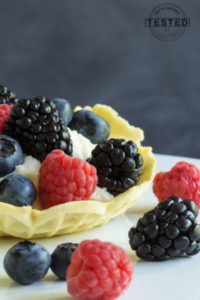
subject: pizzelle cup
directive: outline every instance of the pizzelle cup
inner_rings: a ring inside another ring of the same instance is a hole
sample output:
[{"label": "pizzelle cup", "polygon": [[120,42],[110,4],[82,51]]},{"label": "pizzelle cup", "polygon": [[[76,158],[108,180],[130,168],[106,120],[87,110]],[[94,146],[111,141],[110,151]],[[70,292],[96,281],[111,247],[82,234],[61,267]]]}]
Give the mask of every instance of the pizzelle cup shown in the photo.
[{"label": "pizzelle cup", "polygon": [[[138,200],[146,193],[152,181],[154,175],[156,160],[151,147],[144,147],[140,145],[144,137],[143,131],[139,128],[130,125],[126,120],[119,116],[117,112],[110,107],[102,104],[98,104],[93,107],[87,106],[82,109],[84,109],[92,111],[106,120],[110,125],[110,138],[123,138],[127,140],[132,140],[137,144],[139,153],[142,154],[144,161],[144,168],[143,173],[138,183],[133,187],[109,201],[100,201],[90,200],[69,202],[46,209],[42,210],[37,209],[30,206],[18,207],[4,203],[0,203],[0,237],[9,236],[17,237],[25,239],[32,238],[41,238],[67,234],[75,232],[85,231],[91,228],[105,224],[117,216],[126,212]],[[75,110],[79,109],[78,106]]]}]

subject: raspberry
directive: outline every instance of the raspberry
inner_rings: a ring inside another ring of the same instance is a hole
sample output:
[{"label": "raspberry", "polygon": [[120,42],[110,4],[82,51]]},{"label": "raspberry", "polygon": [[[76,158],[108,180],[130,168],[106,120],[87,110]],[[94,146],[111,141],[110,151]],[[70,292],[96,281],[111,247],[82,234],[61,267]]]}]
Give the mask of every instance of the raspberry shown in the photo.
[{"label": "raspberry", "polygon": [[192,199],[196,203],[199,208],[200,206],[200,170],[195,166],[191,164],[184,161],[180,161],[168,172],[161,172],[156,175],[154,179],[153,186],[153,190],[160,202],[171,196],[176,196],[180,197],[184,199]]},{"label": "raspberry", "polygon": [[71,295],[75,296],[77,300],[113,300],[120,296],[124,290],[128,287],[133,275],[133,265],[131,260],[123,249],[109,242],[102,242],[98,240],[86,240],[81,242],[73,254],[71,259],[71,263],[68,268],[67,273],[68,290]]},{"label": "raspberry", "polygon": [[95,189],[97,184],[97,180],[96,169],[90,164],[75,157],[71,157],[67,155],[61,150],[54,150],[49,154],[48,154],[42,164],[40,169],[39,186],[39,194],[43,209],[44,208],[48,208],[52,206],[65,203],[71,201],[81,200],[88,199]]},{"label": "raspberry", "polygon": [[10,114],[10,112],[12,108],[10,105],[6,104],[0,104],[0,133],[3,133],[5,125],[5,123],[8,118]]}]

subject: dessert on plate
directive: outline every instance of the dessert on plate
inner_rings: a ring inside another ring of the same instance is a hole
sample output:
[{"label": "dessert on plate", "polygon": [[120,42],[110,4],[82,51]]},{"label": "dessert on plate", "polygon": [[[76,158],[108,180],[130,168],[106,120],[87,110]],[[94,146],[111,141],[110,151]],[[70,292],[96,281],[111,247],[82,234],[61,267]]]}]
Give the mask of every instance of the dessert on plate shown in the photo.
[{"label": "dessert on plate", "polygon": [[[129,208],[146,192],[153,178],[155,163],[155,158],[150,147],[143,147],[141,143],[144,137],[142,130],[131,125],[109,106],[100,104],[94,106],[78,107],[72,110],[70,104],[66,100],[57,98],[50,101],[44,97],[37,97],[33,99],[18,99],[6,87],[0,87],[0,94],[0,159],[0,174],[2,178],[0,184],[0,236],[13,236],[23,238],[34,238],[47,237],[86,230],[106,223],[120,214],[124,213]],[[4,109],[5,113],[1,113]]]}]

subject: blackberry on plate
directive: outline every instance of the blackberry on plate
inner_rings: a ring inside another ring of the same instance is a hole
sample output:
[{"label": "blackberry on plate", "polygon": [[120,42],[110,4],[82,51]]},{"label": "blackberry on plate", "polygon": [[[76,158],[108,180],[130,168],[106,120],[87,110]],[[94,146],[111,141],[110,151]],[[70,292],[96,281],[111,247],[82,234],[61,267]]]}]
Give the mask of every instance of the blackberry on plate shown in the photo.
[{"label": "blackberry on plate", "polygon": [[13,137],[17,139],[22,147],[25,153],[34,157],[42,161],[46,156],[50,152],[55,149],[61,149],[66,153],[70,155],[72,154],[72,144],[69,132],[67,128],[60,119],[58,115],[58,111],[55,104],[47,98],[43,97],[37,97],[32,100],[27,99],[23,99],[19,100],[17,104],[13,108],[8,119],[7,119],[4,132],[8,135]]},{"label": "blackberry on plate", "polygon": [[129,231],[129,242],[132,249],[136,251],[137,256],[145,260],[154,261],[152,260],[159,261],[166,260],[174,257],[189,256],[197,254],[200,250],[200,225],[195,222],[198,213],[198,209],[195,203],[191,200],[182,200],[182,198],[173,196],[160,203],[152,210],[145,213],[143,217],[139,219],[135,228],[133,226]]},{"label": "blackberry on plate", "polygon": [[52,272],[60,278],[60,279],[65,280],[66,278],[66,273],[67,269],[71,262],[71,258],[78,245],[79,244],[73,243],[64,243],[59,245],[58,245],[51,255],[52,259],[51,268]]},{"label": "blackberry on plate", "polygon": [[98,186],[102,187],[106,187],[109,192],[114,195],[117,195],[124,192],[135,185],[138,181],[143,171],[143,157],[138,151],[137,145],[132,141],[126,141],[123,139],[116,139],[112,138],[112,139],[97,145],[92,152],[92,157],[88,160],[91,164],[95,166],[97,170],[98,180]]},{"label": "blackberry on plate", "polygon": [[13,105],[17,103],[18,101],[18,99],[17,99],[15,94],[9,90],[6,86],[0,85],[0,104],[5,104],[5,103]]}]

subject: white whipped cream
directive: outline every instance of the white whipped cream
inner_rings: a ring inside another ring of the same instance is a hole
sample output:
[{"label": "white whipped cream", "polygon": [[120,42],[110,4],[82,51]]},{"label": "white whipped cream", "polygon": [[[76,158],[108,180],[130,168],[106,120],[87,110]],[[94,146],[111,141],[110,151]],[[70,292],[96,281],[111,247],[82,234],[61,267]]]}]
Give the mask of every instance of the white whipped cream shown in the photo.
[{"label": "white whipped cream", "polygon": [[31,156],[26,156],[23,164],[19,165],[15,167],[14,173],[17,173],[26,176],[32,181],[36,188],[37,190],[38,184],[39,174],[39,170],[41,165],[40,161],[39,161]]},{"label": "white whipped cream", "polygon": [[112,200],[114,196],[107,191],[106,188],[102,188],[97,186],[94,192],[90,197],[90,200],[103,201],[108,201]]},{"label": "white whipped cream", "polygon": [[79,158],[83,160],[85,160],[91,156],[91,153],[93,149],[94,149],[96,145],[94,144],[88,139],[81,134],[74,130],[70,130],[68,127],[68,131],[69,130],[73,145],[73,151],[72,155]]}]

